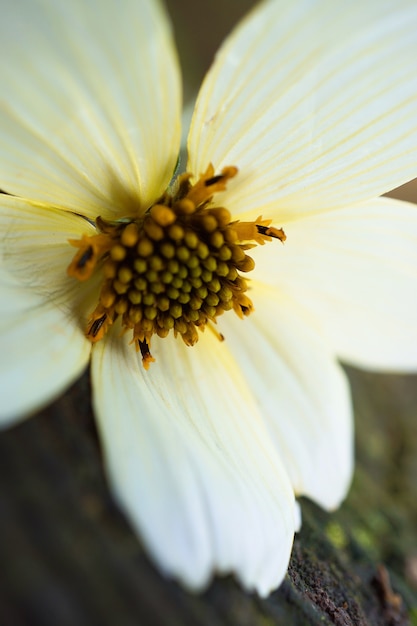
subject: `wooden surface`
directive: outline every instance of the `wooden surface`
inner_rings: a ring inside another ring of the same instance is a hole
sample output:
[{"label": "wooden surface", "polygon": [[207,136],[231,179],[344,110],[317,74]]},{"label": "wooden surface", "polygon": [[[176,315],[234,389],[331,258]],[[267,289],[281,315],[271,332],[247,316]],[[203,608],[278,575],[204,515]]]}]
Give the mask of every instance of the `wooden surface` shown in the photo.
[{"label": "wooden surface", "polygon": [[[416,433],[417,381],[415,377],[378,376],[350,371],[356,402],[358,462],[354,485],[348,500],[338,513],[326,514],[307,501],[303,502],[303,529],[296,539],[288,576],[281,588],[265,600],[244,593],[231,578],[217,579],[205,594],[189,595],[174,583],[161,578],[148,561],[138,540],[113,503],[104,478],[99,445],[89,402],[89,380],[87,374],[53,406],[0,436],[0,625],[54,626],[207,625],[265,626],[275,624],[402,625],[417,617],[416,529],[417,525],[417,438]],[[395,590],[392,594],[386,576]]]}]

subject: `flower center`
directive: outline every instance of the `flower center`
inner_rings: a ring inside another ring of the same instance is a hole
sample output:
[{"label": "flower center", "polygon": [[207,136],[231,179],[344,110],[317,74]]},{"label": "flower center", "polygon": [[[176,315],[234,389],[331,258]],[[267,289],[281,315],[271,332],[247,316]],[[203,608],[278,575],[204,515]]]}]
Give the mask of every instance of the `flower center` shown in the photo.
[{"label": "flower center", "polygon": [[167,193],[140,218],[110,223],[99,217],[96,222],[99,233],[93,236],[83,236],[81,240],[69,240],[78,250],[68,269],[68,274],[82,281],[86,281],[99,266],[102,270],[103,280],[98,303],[91,315],[87,326],[86,335],[93,342],[99,341],[119,316],[124,328],[133,332],[133,340],[141,353],[145,369],[154,360],[150,352],[150,343],[153,335],[163,338],[172,332],[190,346],[198,341],[198,329],[203,330],[208,324],[213,330],[216,317],[232,309],[241,318],[251,313],[253,306],[247,294],[248,282],[242,275],[254,268],[254,261],[245,251],[274,238],[286,240],[283,230],[268,226],[272,220],[264,220],[260,217],[254,222],[231,221],[231,213],[225,208],[210,205],[214,194],[225,189],[227,181],[236,175],[237,168],[225,167],[220,175],[215,176],[212,164],[194,186],[189,183],[190,173],[180,176],[175,194]]}]

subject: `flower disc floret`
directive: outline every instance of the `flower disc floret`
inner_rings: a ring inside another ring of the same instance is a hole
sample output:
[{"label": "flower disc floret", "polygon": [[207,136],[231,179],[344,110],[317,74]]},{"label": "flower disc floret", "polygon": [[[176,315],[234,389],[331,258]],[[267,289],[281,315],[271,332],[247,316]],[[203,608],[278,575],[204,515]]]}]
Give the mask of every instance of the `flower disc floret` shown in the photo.
[{"label": "flower disc floret", "polygon": [[98,234],[69,242],[79,249],[68,269],[69,275],[85,281],[97,270],[102,272],[103,280],[98,303],[89,319],[86,335],[93,342],[99,341],[119,316],[125,329],[133,331],[133,340],[141,351],[145,369],[153,359],[150,352],[150,342],[153,335],[164,338],[172,331],[190,347],[198,341],[198,331],[216,322],[216,317],[232,309],[241,318],[251,313],[253,305],[247,294],[248,282],[242,275],[254,269],[254,261],[246,252],[253,246],[275,238],[285,241],[284,231],[269,226],[270,221],[259,218],[254,222],[233,221],[227,208],[212,206],[212,198],[216,192],[224,190],[228,180],[236,175],[237,169],[233,167],[225,168],[220,175],[215,176],[211,165],[193,186],[190,182],[190,173],[180,176],[175,193],[167,193],[140,217],[111,223],[99,217],[96,221]]}]

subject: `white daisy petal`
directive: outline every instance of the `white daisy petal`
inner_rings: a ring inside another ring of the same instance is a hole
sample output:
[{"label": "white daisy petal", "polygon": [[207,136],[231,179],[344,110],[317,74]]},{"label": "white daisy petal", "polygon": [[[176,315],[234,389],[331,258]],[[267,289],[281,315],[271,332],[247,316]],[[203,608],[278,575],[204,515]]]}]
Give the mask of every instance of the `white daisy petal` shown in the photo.
[{"label": "white daisy petal", "polygon": [[0,316],[0,427],[9,426],[31,412],[50,402],[81,374],[88,362],[91,346],[77,325],[70,321],[66,312],[28,290],[2,271],[0,283],[0,298],[2,305]]},{"label": "white daisy petal", "polygon": [[0,74],[1,104],[0,187],[11,193],[69,208],[90,217],[122,215],[148,207],[166,187],[172,175],[180,146],[180,81],[177,60],[167,20],[157,0],[131,0],[102,2],[98,0],[15,0],[3,13],[0,25]]},{"label": "white daisy petal", "polygon": [[93,236],[97,231],[87,220],[79,216],[55,209],[42,207],[12,196],[0,195],[0,230],[4,234],[0,244],[0,261],[2,272],[9,273],[18,284],[67,310],[69,317],[74,316],[79,305],[84,301],[84,309],[92,305],[97,294],[94,276],[88,283],[81,283],[77,280],[68,276],[66,270],[77,250],[69,243],[69,239],[79,240],[83,234]]},{"label": "white daisy petal", "polygon": [[293,493],[286,473],[279,461],[252,398],[246,390],[237,365],[230,356],[226,347],[208,330],[192,350],[171,337],[153,343],[152,352],[157,359],[146,373],[132,348],[112,333],[94,347],[92,366],[95,409],[102,438],[109,477],[117,499],[143,537],[151,554],[163,571],[179,578],[190,588],[198,589],[206,584],[213,572],[235,572],[245,587],[266,594],[282,581],[287,567],[297,516]]},{"label": "white daisy petal", "polygon": [[252,292],[255,309],[254,313],[242,323],[225,315],[221,322],[221,329],[247,380],[248,385],[256,399],[291,479],[296,494],[308,496],[327,509],[338,506],[347,493],[353,470],[353,419],[349,391],[345,376],[326,344],[326,338],[311,325],[311,321],[300,308],[275,289],[263,287],[254,282]]},{"label": "white daisy petal", "polygon": [[239,174],[228,186],[223,201],[233,214],[250,211],[267,214],[279,203],[281,217],[287,221],[307,212],[318,212],[369,199],[395,187],[417,175],[417,76],[415,68],[417,53],[417,4],[411,0],[368,2],[358,0],[342,3],[329,0],[272,0],[263,3],[250,14],[225,42],[204,82],[198,99],[189,137],[189,170],[198,175],[212,161],[217,171],[227,164],[239,167]]},{"label": "white daisy petal", "polygon": [[381,198],[372,202],[295,222],[286,227],[287,240],[284,246],[277,248],[275,260],[266,250],[256,250],[257,277],[275,284],[278,289],[289,294],[306,309],[328,338],[340,358],[355,365],[376,369],[415,370],[417,365],[417,209],[415,205],[387,198]]},{"label": "white daisy petal", "polygon": [[87,364],[92,344],[84,337],[82,311],[86,317],[88,307],[92,305],[91,298],[87,297],[86,287],[67,277],[66,269],[74,249],[66,242],[69,236],[76,236],[93,228],[82,218],[52,210],[47,211],[11,197],[1,195],[0,216],[0,229],[3,235],[0,241],[0,378],[1,382],[0,405],[0,425],[8,425],[50,401],[79,376]]}]

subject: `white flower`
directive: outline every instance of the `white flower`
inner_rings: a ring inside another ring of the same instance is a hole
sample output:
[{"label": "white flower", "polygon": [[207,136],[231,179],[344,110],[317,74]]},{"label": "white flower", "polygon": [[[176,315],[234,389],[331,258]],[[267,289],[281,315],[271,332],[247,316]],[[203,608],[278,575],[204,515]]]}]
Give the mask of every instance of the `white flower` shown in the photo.
[{"label": "white flower", "polygon": [[[200,91],[189,133],[187,169],[195,178],[166,193],[180,146],[180,78],[167,18],[156,0],[16,0],[3,12],[0,27],[0,80],[1,98],[0,187],[11,195],[1,197],[0,337],[1,419],[6,426],[51,400],[80,375],[91,357],[94,405],[112,491],[162,571],[196,590],[206,585],[214,572],[234,572],[245,587],[267,595],[284,577],[299,514],[294,496],[305,494],[329,510],[338,505],[347,492],[352,472],[352,421],[349,391],[337,358],[365,367],[412,370],[417,364],[417,211],[413,205],[376,197],[417,175],[417,4],[413,1],[270,0],[257,7],[225,41]],[[212,269],[197,261],[221,286],[211,288],[206,273],[202,291],[193,294],[205,334],[197,333],[178,281],[188,280],[167,260],[193,253],[192,235],[183,253],[173,234],[173,258],[160,244],[172,224],[194,234],[215,260]],[[142,270],[137,250],[146,230],[157,259],[145,286],[125,295]],[[170,286],[169,311],[179,338],[175,338],[161,304],[155,304],[147,289],[159,296],[162,283]],[[257,266],[246,281],[240,272],[252,269],[245,251],[247,242],[267,244],[250,250]],[[156,361],[146,370],[131,343],[132,333],[147,366],[154,355]],[[212,163],[219,178],[198,179]],[[206,216],[214,217],[215,244]],[[227,287],[219,301],[207,296]],[[234,310],[217,318],[228,301]]]}]

